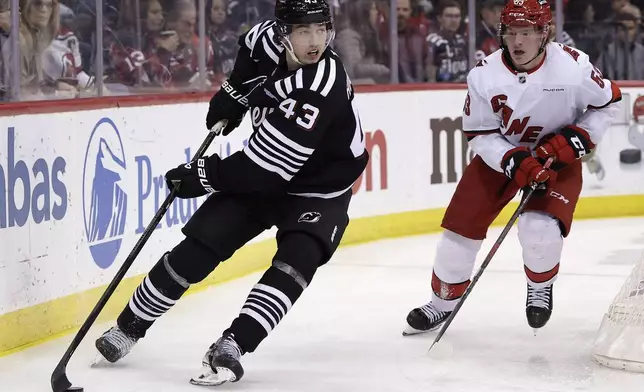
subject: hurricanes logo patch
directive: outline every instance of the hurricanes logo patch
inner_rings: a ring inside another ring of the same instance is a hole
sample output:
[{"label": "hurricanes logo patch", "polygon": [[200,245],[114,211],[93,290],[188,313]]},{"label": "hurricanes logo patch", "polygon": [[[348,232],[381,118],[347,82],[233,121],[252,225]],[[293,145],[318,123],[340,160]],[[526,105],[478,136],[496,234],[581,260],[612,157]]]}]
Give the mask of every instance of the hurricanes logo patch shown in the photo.
[{"label": "hurricanes logo patch", "polygon": [[299,217],[298,222],[311,223],[317,223],[321,218],[321,214],[318,212],[305,212]]}]

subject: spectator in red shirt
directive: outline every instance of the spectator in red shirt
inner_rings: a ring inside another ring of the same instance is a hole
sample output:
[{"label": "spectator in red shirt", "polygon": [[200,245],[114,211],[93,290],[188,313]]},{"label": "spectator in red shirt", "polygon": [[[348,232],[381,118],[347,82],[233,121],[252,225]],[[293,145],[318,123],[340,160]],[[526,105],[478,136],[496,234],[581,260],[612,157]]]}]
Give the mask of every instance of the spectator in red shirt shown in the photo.
[{"label": "spectator in red shirt", "polygon": [[[200,78],[198,62],[199,44],[200,37],[196,35],[197,13],[195,2],[188,0],[178,0],[168,15],[166,27],[161,34],[171,37],[174,32],[178,39],[178,45],[174,51],[171,46],[159,46],[148,64],[150,69],[149,73],[154,80],[166,87],[185,89],[194,89],[198,87]],[[214,51],[209,37],[203,37],[206,42],[206,79],[210,84],[214,79]]]}]

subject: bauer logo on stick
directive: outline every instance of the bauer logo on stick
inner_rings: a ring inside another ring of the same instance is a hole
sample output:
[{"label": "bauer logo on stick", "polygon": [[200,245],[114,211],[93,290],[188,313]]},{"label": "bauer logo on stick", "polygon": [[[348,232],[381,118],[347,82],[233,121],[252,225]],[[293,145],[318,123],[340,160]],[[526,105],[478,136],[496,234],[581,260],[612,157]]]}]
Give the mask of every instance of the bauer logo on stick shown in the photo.
[{"label": "bauer logo on stick", "polygon": [[103,118],[96,125],[90,137],[86,151],[83,171],[82,192],[83,214],[86,237],[92,257],[97,265],[101,268],[106,269],[114,262],[120,249],[125,226],[127,211],[127,195],[124,189],[123,181],[125,176],[126,164],[124,149],[119,132],[113,121],[108,118]]}]

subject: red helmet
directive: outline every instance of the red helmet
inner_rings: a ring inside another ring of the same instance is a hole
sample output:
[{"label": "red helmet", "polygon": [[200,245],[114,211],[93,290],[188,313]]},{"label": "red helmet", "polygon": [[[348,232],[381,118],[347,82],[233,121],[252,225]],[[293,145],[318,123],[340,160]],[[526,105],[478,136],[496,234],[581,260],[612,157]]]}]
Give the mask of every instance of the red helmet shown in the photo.
[{"label": "red helmet", "polygon": [[550,24],[552,20],[552,15],[550,7],[547,0],[509,0],[501,14],[501,25],[503,29],[507,26],[520,26],[524,27],[529,26],[534,26],[542,28]]}]

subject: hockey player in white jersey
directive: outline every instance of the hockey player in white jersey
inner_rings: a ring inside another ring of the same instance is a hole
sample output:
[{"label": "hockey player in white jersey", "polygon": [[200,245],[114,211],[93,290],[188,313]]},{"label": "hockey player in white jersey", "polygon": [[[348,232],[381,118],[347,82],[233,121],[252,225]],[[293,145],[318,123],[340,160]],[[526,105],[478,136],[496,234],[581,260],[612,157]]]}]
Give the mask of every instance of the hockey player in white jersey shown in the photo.
[{"label": "hockey player in white jersey", "polygon": [[[467,80],[468,90],[463,110],[463,129],[476,156],[466,168],[442,220],[444,231],[437,247],[431,282],[431,302],[412,310],[407,317],[408,328],[402,334],[411,334],[437,329],[447,318],[469,285],[476,257],[490,225],[504,207],[521,189],[538,182],[540,190],[528,203],[518,222],[518,237],[523,250],[523,260],[527,283],[526,317],[529,325],[535,329],[543,327],[549,320],[553,307],[553,284],[557,277],[564,239],[570,232],[574,211],[582,186],[581,158],[595,148],[609,127],[621,97],[619,88],[590,63],[587,55],[581,51],[550,41],[551,12],[546,0],[510,0],[503,10],[498,33],[501,48],[478,63],[469,73]],[[551,156],[555,160],[550,169],[543,168],[545,163]]]}]

